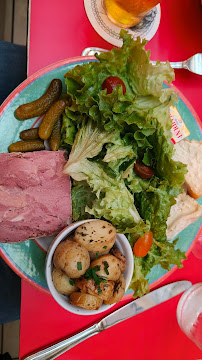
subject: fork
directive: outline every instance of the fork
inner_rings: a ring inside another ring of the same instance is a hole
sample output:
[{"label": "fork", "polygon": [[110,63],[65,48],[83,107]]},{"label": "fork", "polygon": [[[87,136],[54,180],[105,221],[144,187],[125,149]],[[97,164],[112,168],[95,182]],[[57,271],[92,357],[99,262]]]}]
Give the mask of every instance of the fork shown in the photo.
[{"label": "fork", "polygon": [[[169,62],[172,68],[181,69],[186,69],[192,72],[193,73],[200,75],[202,75],[202,53],[197,53],[186,60],[178,62]],[[81,55],[84,56],[91,56],[96,54],[94,53],[98,53],[99,54],[103,52],[107,52],[108,50],[100,48],[94,47],[89,47],[85,49],[84,49]],[[156,61],[151,61],[151,62],[154,66],[156,63]]]}]

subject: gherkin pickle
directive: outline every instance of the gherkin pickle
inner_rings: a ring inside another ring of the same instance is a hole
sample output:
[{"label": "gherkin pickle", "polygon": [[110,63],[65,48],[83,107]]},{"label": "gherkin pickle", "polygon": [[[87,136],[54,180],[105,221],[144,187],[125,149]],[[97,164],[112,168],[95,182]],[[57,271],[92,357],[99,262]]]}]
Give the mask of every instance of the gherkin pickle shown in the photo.
[{"label": "gherkin pickle", "polygon": [[55,102],[47,112],[42,120],[42,121],[39,127],[39,137],[44,140],[48,139],[51,135],[53,128],[55,124],[60,117],[64,111],[67,104],[66,100],[59,100]]},{"label": "gherkin pickle", "polygon": [[49,145],[51,150],[56,151],[59,149],[61,137],[61,131],[62,121],[61,117],[60,117],[55,124],[52,131],[51,135],[49,139]]},{"label": "gherkin pickle", "polygon": [[43,150],[45,149],[44,142],[41,140],[30,140],[26,141],[19,141],[14,143],[9,146],[8,151],[11,152],[23,152],[38,151]]},{"label": "gherkin pickle", "polygon": [[32,128],[25,130],[21,131],[20,134],[20,138],[23,140],[32,140],[39,139],[38,131],[39,129],[38,127],[36,128]]},{"label": "gherkin pickle", "polygon": [[62,83],[60,79],[53,79],[50,84],[47,90],[40,98],[29,103],[23,104],[19,106],[16,110],[16,116],[21,120],[29,119],[35,117],[39,116],[43,114],[50,109],[50,108],[54,102],[58,100],[61,94],[62,90]]}]

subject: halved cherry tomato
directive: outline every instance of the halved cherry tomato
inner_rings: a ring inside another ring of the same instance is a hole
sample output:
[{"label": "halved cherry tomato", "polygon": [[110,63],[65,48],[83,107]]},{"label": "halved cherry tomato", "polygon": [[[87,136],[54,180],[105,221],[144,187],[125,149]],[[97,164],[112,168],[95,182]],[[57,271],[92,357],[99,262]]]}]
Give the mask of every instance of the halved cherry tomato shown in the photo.
[{"label": "halved cherry tomato", "polygon": [[106,78],[103,83],[102,86],[102,90],[107,89],[107,94],[111,94],[114,88],[118,85],[122,85],[123,93],[124,96],[126,92],[126,88],[124,83],[119,77],[113,76],[109,76],[111,77]]},{"label": "halved cherry tomato", "polygon": [[136,242],[133,248],[133,253],[138,257],[142,257],[146,256],[152,245],[153,241],[153,235],[151,231],[148,231],[148,232],[144,234],[144,236],[139,238]]},{"label": "halved cherry tomato", "polygon": [[136,163],[134,164],[134,168],[137,175],[143,179],[147,179],[152,177],[155,173],[155,171],[152,167],[144,165],[140,159],[137,159]]}]

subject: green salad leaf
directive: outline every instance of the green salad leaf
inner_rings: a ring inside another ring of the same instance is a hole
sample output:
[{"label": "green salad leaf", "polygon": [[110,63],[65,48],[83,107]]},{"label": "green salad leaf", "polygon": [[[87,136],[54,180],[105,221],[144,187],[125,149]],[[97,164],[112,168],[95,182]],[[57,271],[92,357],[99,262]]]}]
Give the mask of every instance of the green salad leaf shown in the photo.
[{"label": "green salad leaf", "polygon": [[76,128],[72,120],[67,116],[65,112],[63,114],[63,119],[61,133],[62,134],[61,139],[61,146],[64,147],[67,145],[73,145],[76,132],[77,132]]},{"label": "green salad leaf", "polygon": [[91,120],[88,123],[83,125],[77,133],[69,158],[64,168],[64,173],[70,175],[74,180],[81,181],[86,181],[92,190],[96,195],[97,199],[93,202],[92,207],[86,206],[85,211],[97,218],[104,218],[110,221],[117,226],[120,231],[123,231],[125,227],[131,227],[140,222],[144,228],[144,223],[139,215],[134,203],[134,198],[127,188],[123,179],[117,179],[110,176],[98,162],[89,161],[86,157],[91,158],[99,153],[106,142],[113,141],[114,137],[114,132],[109,133],[103,130],[102,131],[97,128],[93,128]]},{"label": "green salad leaf", "polygon": [[176,264],[180,269],[183,266],[181,260],[186,258],[185,254],[176,248],[177,238],[173,243],[166,241],[159,241],[153,240],[153,244],[151,248],[146,256],[142,258],[140,258],[134,255],[134,271],[130,286],[130,288],[134,290],[134,297],[141,296],[144,294],[149,292],[149,286],[147,277],[151,269],[156,265],[161,265],[162,268],[166,270],[171,270],[171,264]]},{"label": "green salad leaf", "polygon": [[145,278],[143,274],[143,266],[144,262],[143,262],[142,258],[137,258],[139,257],[134,256],[134,270],[132,280],[130,286],[130,287],[134,292],[134,297],[140,297],[144,294],[150,293],[149,292],[149,288],[148,279]]},{"label": "green salad leaf", "polygon": [[174,72],[169,63],[170,62],[162,63],[158,62],[154,67],[150,62],[150,51],[145,51],[145,46],[147,42],[145,39],[141,40],[139,36],[136,41],[133,41],[126,31],[122,30],[121,29],[120,36],[123,40],[123,45],[121,50],[114,49],[110,52],[102,53],[96,57],[104,64],[111,74],[117,75],[124,81],[125,85],[130,84],[130,87],[136,95],[151,95],[160,97],[162,92],[162,85],[164,81],[170,82],[174,80]]},{"label": "green salad leaf", "polygon": [[87,206],[91,208],[96,198],[96,194],[92,192],[91,188],[88,185],[85,181],[76,182],[76,180],[73,184],[71,193],[72,205],[72,216],[75,221],[83,220],[86,219],[90,218],[90,214],[86,212],[86,208]]},{"label": "green salad leaf", "polygon": [[149,221],[151,225],[151,230],[155,239],[166,240],[166,230],[167,226],[166,222],[169,215],[171,206],[175,204],[175,197],[181,192],[181,188],[174,188],[169,186],[167,181],[161,181],[160,182],[158,178],[154,178],[149,182],[144,181],[145,188],[142,187],[142,191],[134,194],[137,206],[141,215],[144,219]]}]

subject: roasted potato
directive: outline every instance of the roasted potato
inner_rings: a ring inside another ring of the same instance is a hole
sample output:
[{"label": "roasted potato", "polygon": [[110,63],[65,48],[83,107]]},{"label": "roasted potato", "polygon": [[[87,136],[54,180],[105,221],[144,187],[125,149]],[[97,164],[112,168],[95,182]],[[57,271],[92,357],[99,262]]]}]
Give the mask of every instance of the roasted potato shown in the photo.
[{"label": "roasted potato", "polygon": [[99,220],[94,220],[96,221],[91,221],[87,222],[82,225],[79,226],[75,231],[75,238],[78,243],[84,247],[90,252],[94,253],[98,252],[101,253],[104,251],[109,251],[112,247],[114,244],[116,237],[116,229],[109,223],[105,221]]},{"label": "roasted potato", "polygon": [[96,271],[96,274],[101,277],[108,279],[106,280],[111,280],[115,281],[119,279],[121,275],[120,262],[116,257],[110,254],[106,255],[104,255],[92,261],[90,267],[92,268],[97,266],[100,269]]},{"label": "roasted potato", "polygon": [[69,300],[72,305],[78,306],[89,310],[98,310],[102,304],[103,302],[103,301],[100,297],[89,294],[87,294],[80,292],[75,292],[71,294],[70,293]]},{"label": "roasted potato", "polygon": [[127,261],[125,257],[120,250],[119,250],[115,248],[113,248],[112,250],[111,248],[110,254],[113,254],[111,255],[115,256],[118,260],[119,258],[120,264],[121,273],[124,273],[126,266]]},{"label": "roasted potato", "polygon": [[83,275],[90,266],[90,257],[88,251],[83,247],[79,244],[70,240],[63,240],[57,247],[54,254],[53,259],[53,263],[56,268],[57,269],[61,270],[66,273],[66,275],[70,277],[71,278],[78,278]]},{"label": "roasted potato", "polygon": [[87,293],[92,295],[96,295],[100,297],[101,299],[105,300],[109,300],[113,295],[113,294],[115,283],[114,281],[107,281],[106,283],[102,282],[98,285],[96,283],[93,278],[88,280],[84,277],[82,277],[80,278],[75,280],[75,283],[78,288],[84,293]]},{"label": "roasted potato", "polygon": [[104,300],[104,303],[107,305],[111,305],[115,303],[118,303],[124,295],[125,291],[125,280],[123,276],[121,275],[118,281],[115,283],[113,295],[109,300]]},{"label": "roasted potato", "polygon": [[101,252],[98,251],[96,252],[89,252],[90,257],[91,261],[98,258],[99,257],[103,255],[105,255],[109,253],[109,250]]},{"label": "roasted potato", "polygon": [[52,279],[55,289],[61,294],[69,296],[72,292],[74,292],[78,289],[74,283],[72,279],[70,279],[65,273],[60,270],[59,270],[54,267],[53,266],[52,275]]},{"label": "roasted potato", "polygon": [[71,233],[70,236],[69,234],[65,240],[68,240],[75,241],[75,238],[74,233]]}]

